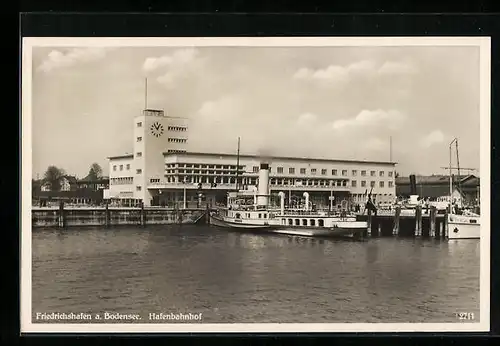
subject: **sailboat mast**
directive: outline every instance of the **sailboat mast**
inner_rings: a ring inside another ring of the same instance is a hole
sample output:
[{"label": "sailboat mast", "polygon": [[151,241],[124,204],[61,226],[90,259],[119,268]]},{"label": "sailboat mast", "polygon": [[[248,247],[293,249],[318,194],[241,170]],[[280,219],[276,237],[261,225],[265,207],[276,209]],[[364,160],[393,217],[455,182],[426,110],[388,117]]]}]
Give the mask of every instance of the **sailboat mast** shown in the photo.
[{"label": "sailboat mast", "polygon": [[452,171],[452,145],[454,141],[454,140],[450,143],[449,150],[449,179],[450,183],[449,185],[450,199],[450,203],[451,201],[453,190]]},{"label": "sailboat mast", "polygon": [[240,137],[238,137],[237,155],[236,175],[236,190],[239,191],[239,174],[240,168],[239,170],[240,154]]},{"label": "sailboat mast", "polygon": [[460,180],[461,179],[460,174],[459,154],[458,143],[458,139],[456,139],[456,148],[457,166],[457,185],[459,193],[461,193],[461,189]]}]

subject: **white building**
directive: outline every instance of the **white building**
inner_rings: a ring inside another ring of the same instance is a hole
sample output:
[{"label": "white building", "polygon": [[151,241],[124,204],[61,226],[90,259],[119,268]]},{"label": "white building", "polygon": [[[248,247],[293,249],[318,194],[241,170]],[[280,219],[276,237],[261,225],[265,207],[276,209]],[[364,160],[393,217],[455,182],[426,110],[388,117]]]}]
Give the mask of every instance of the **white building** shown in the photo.
[{"label": "white building", "polygon": [[[124,204],[135,204],[143,201],[145,205],[171,205],[179,203],[192,206],[197,204],[199,193],[203,194],[209,203],[225,202],[227,192],[237,188],[236,181],[238,176],[238,189],[249,188],[257,185],[259,164],[263,159],[255,155],[239,155],[239,172],[236,167],[238,159],[237,154],[217,153],[196,153],[187,151],[188,137],[188,120],[184,118],[169,117],[159,110],[145,110],[142,114],[134,119],[134,153],[120,156],[109,157],[110,187],[104,197]],[[270,164],[270,190],[272,195],[282,191],[287,193],[289,204],[307,190],[311,196],[311,201],[319,206],[329,205],[331,198],[337,206],[344,200],[357,204],[365,203],[366,193],[371,190],[377,202],[393,200],[395,196],[395,163],[386,162],[284,157],[274,157],[266,159]]]}]

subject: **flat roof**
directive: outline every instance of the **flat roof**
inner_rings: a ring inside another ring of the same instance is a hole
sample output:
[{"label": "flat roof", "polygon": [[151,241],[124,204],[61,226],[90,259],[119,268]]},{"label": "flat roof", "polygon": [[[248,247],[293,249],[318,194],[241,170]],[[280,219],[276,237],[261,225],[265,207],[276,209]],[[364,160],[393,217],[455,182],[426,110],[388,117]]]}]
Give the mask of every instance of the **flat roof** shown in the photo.
[{"label": "flat roof", "polygon": [[[260,158],[265,159],[272,159],[298,161],[308,161],[331,162],[355,163],[368,164],[379,164],[396,165],[396,162],[382,161],[374,161],[352,160],[333,159],[319,158],[294,157],[282,156],[269,156],[250,154],[240,154],[239,156],[242,158],[249,158],[256,159]],[[238,154],[218,153],[190,152],[178,153],[164,152],[163,153],[164,156],[188,156],[192,155],[221,157],[236,157]]]},{"label": "flat roof", "polygon": [[107,158],[111,160],[112,159],[130,158],[131,158],[135,157],[132,155],[134,154],[123,154],[125,155],[110,156]]}]

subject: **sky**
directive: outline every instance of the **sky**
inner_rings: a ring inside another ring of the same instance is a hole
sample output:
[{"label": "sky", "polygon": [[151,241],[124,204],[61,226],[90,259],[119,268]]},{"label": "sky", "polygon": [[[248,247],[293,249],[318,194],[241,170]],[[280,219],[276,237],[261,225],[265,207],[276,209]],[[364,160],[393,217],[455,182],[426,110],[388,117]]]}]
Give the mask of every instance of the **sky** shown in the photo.
[{"label": "sky", "polygon": [[416,47],[127,47],[121,48],[83,47],[77,48],[33,47],[32,111],[33,123],[33,177],[42,176],[49,165],[61,167],[69,174],[84,177],[94,161],[102,165],[104,174],[108,173],[107,157],[133,152],[133,117],[140,114],[145,104],[145,77],[148,81],[148,107],[164,109],[168,115],[189,118],[189,151],[236,153],[237,137],[241,137],[241,152],[247,154],[278,155],[342,159],[389,161],[391,157],[390,143],[392,138],[392,157],[400,174],[447,174],[441,167],[449,164],[449,144],[455,136],[459,141],[460,167],[479,169],[479,47],[422,46]]}]

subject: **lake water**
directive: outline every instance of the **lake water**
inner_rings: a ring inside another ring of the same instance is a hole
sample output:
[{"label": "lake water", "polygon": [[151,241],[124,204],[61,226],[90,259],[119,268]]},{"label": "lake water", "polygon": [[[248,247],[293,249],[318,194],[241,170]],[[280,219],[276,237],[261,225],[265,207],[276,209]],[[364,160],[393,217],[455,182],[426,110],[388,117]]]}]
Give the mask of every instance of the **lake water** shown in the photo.
[{"label": "lake water", "polygon": [[479,240],[448,241],[388,238],[372,238],[362,242],[325,240],[279,235],[259,235],[235,233],[204,226],[172,225],[141,228],[34,230],[32,247],[33,255],[32,296],[33,322],[49,322],[35,319],[36,313],[103,313],[138,314],[143,322],[159,322],[148,320],[149,313],[202,314],[201,322],[211,323],[294,322],[320,323],[347,322],[459,322],[456,315],[460,312],[472,313],[479,322]]}]

